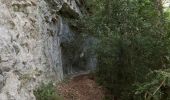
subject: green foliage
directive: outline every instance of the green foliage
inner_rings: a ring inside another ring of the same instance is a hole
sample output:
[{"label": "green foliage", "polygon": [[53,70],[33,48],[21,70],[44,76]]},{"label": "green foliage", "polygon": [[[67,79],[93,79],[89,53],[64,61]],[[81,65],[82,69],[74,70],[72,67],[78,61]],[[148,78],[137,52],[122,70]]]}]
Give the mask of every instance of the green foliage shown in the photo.
[{"label": "green foliage", "polygon": [[56,89],[55,91],[56,88],[52,85],[54,84],[51,83],[47,84],[42,84],[39,88],[34,91],[34,94],[36,98],[36,100],[65,100],[63,98],[58,95],[57,94]]},{"label": "green foliage", "polygon": [[170,84],[170,69],[165,69],[167,70],[156,70],[149,73],[146,78],[147,78],[147,81],[143,83],[137,83],[135,84],[136,90],[134,91],[135,93],[134,98],[138,98],[139,99],[140,97],[140,100],[169,100],[170,98],[170,91],[169,93],[170,86],[169,88]]},{"label": "green foliage", "polygon": [[[92,14],[85,18],[81,19],[81,23],[83,27],[83,32],[90,33],[97,38],[101,42],[96,47],[96,52],[98,56],[98,65],[96,73],[97,79],[98,82],[109,90],[110,90],[112,94],[124,100],[131,100],[135,95],[133,90],[137,88],[134,84],[139,83],[143,84],[139,90],[146,91],[150,91],[155,90],[148,87],[157,87],[156,84],[160,85],[159,84],[157,77],[152,75],[151,76],[152,81],[148,82],[147,74],[155,70],[160,70],[169,68],[168,66],[169,60],[167,59],[169,55],[169,31],[170,33],[169,27],[170,25],[168,21],[168,14],[164,14],[161,3],[154,0],[94,0],[90,1],[88,0],[86,1],[92,3],[87,3],[92,10],[91,11]],[[139,100],[141,98],[135,98],[135,100]],[[139,93],[141,97],[143,95]]]}]

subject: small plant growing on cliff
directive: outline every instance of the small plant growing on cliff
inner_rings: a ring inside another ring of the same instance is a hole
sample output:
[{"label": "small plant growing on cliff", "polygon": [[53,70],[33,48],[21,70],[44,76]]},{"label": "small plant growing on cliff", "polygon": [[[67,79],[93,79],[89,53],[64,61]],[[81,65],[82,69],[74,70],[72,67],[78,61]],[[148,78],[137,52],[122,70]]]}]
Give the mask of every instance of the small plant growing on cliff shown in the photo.
[{"label": "small plant growing on cliff", "polygon": [[63,98],[58,95],[53,84],[51,83],[47,83],[49,84],[43,84],[38,88],[35,90],[34,89],[34,94],[36,98],[36,100],[63,100]]}]

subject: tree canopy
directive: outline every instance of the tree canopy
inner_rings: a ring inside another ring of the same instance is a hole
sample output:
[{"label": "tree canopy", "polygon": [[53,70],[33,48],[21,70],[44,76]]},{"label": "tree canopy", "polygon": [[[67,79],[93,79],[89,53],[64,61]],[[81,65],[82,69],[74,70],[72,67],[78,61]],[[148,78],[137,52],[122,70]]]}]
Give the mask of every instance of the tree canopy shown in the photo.
[{"label": "tree canopy", "polygon": [[99,44],[95,46],[96,53],[98,57],[98,64],[96,72],[97,80],[98,82],[109,90],[112,95],[123,100],[168,100],[170,97],[167,93],[167,88],[169,88],[168,77],[169,79],[169,61],[170,41],[169,37],[170,33],[169,25],[169,14],[168,9],[165,13],[161,0],[87,0],[86,3],[85,8],[88,9],[87,16],[82,18],[79,26],[82,26],[83,33],[88,33],[95,37],[99,40]]}]

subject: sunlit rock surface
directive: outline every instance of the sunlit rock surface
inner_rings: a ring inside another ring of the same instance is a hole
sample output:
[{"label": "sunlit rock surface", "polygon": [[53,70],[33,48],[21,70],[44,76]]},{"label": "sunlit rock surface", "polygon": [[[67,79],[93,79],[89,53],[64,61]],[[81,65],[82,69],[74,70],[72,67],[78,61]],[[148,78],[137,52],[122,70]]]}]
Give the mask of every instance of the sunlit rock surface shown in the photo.
[{"label": "sunlit rock surface", "polygon": [[55,14],[62,9],[62,5],[66,5],[71,9],[73,13],[79,16],[83,16],[82,15],[74,0],[69,1],[67,0],[0,0],[0,100],[35,100],[33,93],[33,89],[41,83],[44,82],[54,81],[55,82],[59,81],[63,79],[62,56],[60,44],[61,39],[60,35],[63,34],[62,27],[63,29],[62,16]]},{"label": "sunlit rock surface", "polygon": [[43,82],[47,83],[51,81],[55,82],[59,82],[63,79],[64,75],[67,75],[84,70],[92,70],[95,68],[97,60],[95,55],[93,51],[89,51],[91,46],[96,43],[95,38],[89,37],[84,38],[77,32],[72,30],[65,19],[68,18],[75,19],[83,16],[80,9],[81,3],[77,0],[0,0],[0,100],[35,100],[35,96],[33,94],[33,90],[37,87]]}]

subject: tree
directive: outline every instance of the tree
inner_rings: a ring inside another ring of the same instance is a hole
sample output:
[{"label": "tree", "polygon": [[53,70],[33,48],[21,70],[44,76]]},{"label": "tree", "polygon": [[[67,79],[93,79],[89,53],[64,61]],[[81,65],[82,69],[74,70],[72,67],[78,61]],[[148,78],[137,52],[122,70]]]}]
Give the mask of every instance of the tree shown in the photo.
[{"label": "tree", "polygon": [[[90,6],[92,10],[92,15],[88,16],[84,22],[85,27],[84,29],[89,33],[97,38],[101,42],[96,47],[96,52],[98,56],[98,65],[96,73],[97,78],[98,82],[109,90],[112,94],[116,96],[122,100],[128,100],[132,99],[134,94],[133,89],[133,84],[139,83],[143,83],[147,81],[146,76],[150,72],[155,70],[166,69],[168,68],[168,62],[166,58],[169,54],[168,49],[169,44],[168,29],[166,25],[165,19],[162,6],[160,1],[156,0],[93,0],[89,1],[87,0],[88,4],[94,6]],[[156,78],[155,76],[151,78]]]}]

